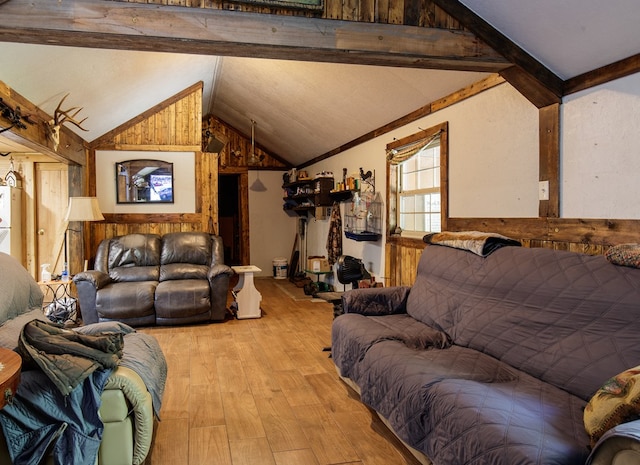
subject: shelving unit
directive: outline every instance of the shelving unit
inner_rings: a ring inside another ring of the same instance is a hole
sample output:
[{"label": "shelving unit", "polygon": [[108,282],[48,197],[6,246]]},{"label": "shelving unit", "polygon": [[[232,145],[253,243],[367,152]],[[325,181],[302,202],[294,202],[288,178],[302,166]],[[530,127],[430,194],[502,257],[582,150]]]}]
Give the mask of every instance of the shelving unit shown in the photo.
[{"label": "shelving unit", "polygon": [[288,213],[292,213],[301,216],[306,216],[309,212],[315,216],[315,207],[331,206],[333,202],[329,194],[333,186],[334,182],[333,178],[318,178],[316,179],[307,179],[283,184],[283,209]]},{"label": "shelving unit", "polygon": [[341,202],[349,200],[353,197],[354,193],[359,192],[356,190],[342,190],[338,191],[330,192],[329,195],[332,200],[336,202]]}]

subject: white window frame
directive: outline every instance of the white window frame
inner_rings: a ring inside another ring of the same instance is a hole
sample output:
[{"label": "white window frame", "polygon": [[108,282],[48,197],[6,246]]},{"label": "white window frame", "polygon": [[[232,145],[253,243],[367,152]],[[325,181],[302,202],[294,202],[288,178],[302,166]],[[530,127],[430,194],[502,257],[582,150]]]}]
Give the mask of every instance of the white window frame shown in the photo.
[{"label": "white window frame", "polygon": [[[428,206],[426,201],[421,212],[415,208],[410,213],[402,209],[403,200],[427,194],[431,195],[436,194],[441,198],[440,172],[440,139],[438,137],[419,150],[411,159],[398,164],[398,191],[396,208],[398,213],[398,223],[402,229],[401,235],[404,237],[422,237],[429,232],[441,232],[441,202],[438,200],[438,208],[432,210],[430,201]],[[435,163],[430,167],[426,168],[415,166],[411,172],[407,170],[411,161],[416,162],[418,158],[426,151],[430,151],[429,156],[434,158]],[[417,187],[413,189],[405,189],[403,182],[409,173],[419,173],[415,180],[419,185],[420,181],[429,182],[427,178],[431,177],[431,187]],[[403,223],[403,215],[414,215],[414,221],[413,228],[407,227],[405,220]],[[416,227],[419,219],[422,219],[424,224],[428,223],[430,227],[425,229],[419,229]],[[433,223],[431,216],[435,211],[439,216],[436,227],[432,227]],[[436,153],[432,153],[435,149]]]},{"label": "white window frame", "polygon": [[[434,139],[439,137],[440,156],[439,179],[439,187],[416,189],[406,192],[407,196],[423,193],[440,192],[440,230],[446,230],[446,225],[448,214],[448,201],[447,197],[448,191],[447,171],[448,159],[448,123],[441,124],[399,140],[393,142],[387,145],[387,175],[388,182],[387,197],[388,238],[393,237],[421,238],[426,234],[433,231],[401,230],[400,226],[401,202],[403,195],[401,183],[401,178],[403,170],[402,152],[417,153],[424,148],[433,147]],[[416,151],[411,149],[417,147]]]}]

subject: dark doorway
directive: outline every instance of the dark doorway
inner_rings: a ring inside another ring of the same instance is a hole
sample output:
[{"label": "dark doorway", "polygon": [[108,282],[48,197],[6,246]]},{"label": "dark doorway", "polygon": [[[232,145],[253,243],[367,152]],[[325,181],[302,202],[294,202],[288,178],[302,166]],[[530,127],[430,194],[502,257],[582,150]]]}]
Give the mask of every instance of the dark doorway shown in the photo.
[{"label": "dark doorway", "polygon": [[218,199],[219,213],[219,233],[223,240],[224,248],[225,264],[230,265],[242,265],[241,248],[240,225],[240,200],[239,196],[240,182],[240,175],[236,174],[220,174],[219,179]]}]

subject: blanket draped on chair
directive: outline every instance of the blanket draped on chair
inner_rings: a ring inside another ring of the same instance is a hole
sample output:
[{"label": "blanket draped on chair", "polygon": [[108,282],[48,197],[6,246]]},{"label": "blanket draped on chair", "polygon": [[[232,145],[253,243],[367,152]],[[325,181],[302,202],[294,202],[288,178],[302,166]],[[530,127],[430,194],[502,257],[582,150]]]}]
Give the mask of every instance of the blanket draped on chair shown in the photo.
[{"label": "blanket draped on chair", "polygon": [[37,465],[49,453],[53,454],[54,462],[69,465],[86,465],[95,463],[104,427],[98,413],[105,383],[122,355],[123,335],[118,333],[108,333],[97,335],[80,334],[48,322],[33,320],[25,325],[20,335],[18,350],[25,362],[20,384],[12,403],[0,411],[0,420],[13,465]]},{"label": "blanket draped on chair", "polygon": [[428,244],[440,245],[470,251],[480,256],[485,257],[499,248],[505,246],[519,246],[522,244],[518,241],[498,234],[476,231],[462,231],[460,232],[451,232],[431,233],[424,236],[423,241]]}]

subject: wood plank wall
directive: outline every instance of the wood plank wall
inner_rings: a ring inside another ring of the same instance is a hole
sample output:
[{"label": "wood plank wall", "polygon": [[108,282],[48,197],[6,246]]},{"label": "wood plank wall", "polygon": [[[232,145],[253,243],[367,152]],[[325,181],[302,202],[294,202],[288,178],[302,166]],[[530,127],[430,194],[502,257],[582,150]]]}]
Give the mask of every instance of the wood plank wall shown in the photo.
[{"label": "wood plank wall", "polygon": [[463,29],[458,22],[429,0],[324,0],[322,10],[310,10],[302,8],[286,8],[264,2],[260,4],[253,3],[249,0],[234,2],[221,0],[125,0],[131,3],[146,3],[165,5],[253,12],[268,14],[303,16],[328,19],[395,24],[424,27],[432,27],[452,29]]},{"label": "wood plank wall", "polygon": [[[207,141],[206,135],[208,130],[211,134],[219,133],[228,138],[228,142],[219,154],[219,164],[221,170],[234,169],[241,168],[248,169],[249,165],[248,161],[251,151],[251,137],[234,128],[220,119],[212,115],[206,115],[202,123],[202,140]],[[255,165],[251,166],[252,169],[271,170],[287,170],[293,167],[287,162],[278,156],[268,151],[256,143],[255,148],[255,156],[263,159]],[[203,146],[207,143],[203,141]]]},{"label": "wood plank wall", "polygon": [[91,261],[101,240],[120,235],[134,233],[153,233],[162,235],[170,232],[189,231],[217,231],[218,207],[217,203],[218,181],[218,159],[216,154],[205,153],[201,151],[202,118],[202,94],[203,84],[200,82],[169,98],[91,143],[89,150],[87,164],[89,191],[90,195],[96,195],[96,166],[95,159],[97,150],[129,150],[174,152],[191,151],[195,152],[196,212],[172,214],[104,214],[106,221],[89,223],[89,227],[85,228],[84,247],[84,256]]},{"label": "wood plank wall", "polygon": [[[202,83],[197,83],[111,131],[92,143],[89,150],[87,165],[90,195],[95,195],[95,159],[97,150],[130,150],[175,152],[192,151],[196,154],[196,213],[160,214],[105,214],[105,221],[89,224],[84,236],[84,255],[87,259],[92,260],[98,245],[104,239],[131,233],[163,234],[182,231],[199,231],[218,232],[218,176],[220,169],[224,172],[246,173],[248,169],[247,160],[251,150],[250,137],[211,115],[202,117]],[[250,168],[286,170],[292,167],[277,156],[255,146],[255,156],[263,157],[259,164]],[[203,146],[208,130],[216,131],[226,136],[230,140],[220,154],[205,152]],[[82,263],[73,263],[74,269],[81,269]],[[79,252],[71,255],[77,257],[83,257]],[[248,234],[248,223],[243,230]],[[249,209],[245,201],[243,208]]]}]

